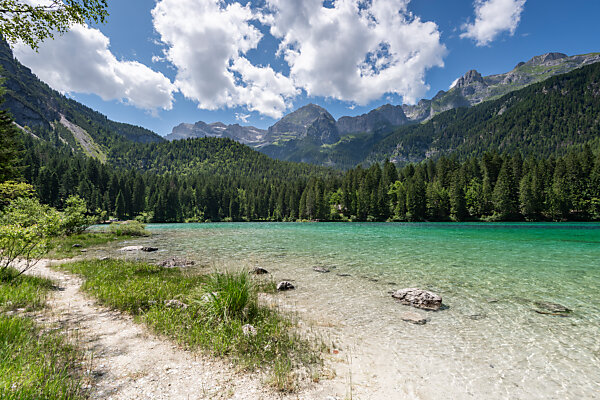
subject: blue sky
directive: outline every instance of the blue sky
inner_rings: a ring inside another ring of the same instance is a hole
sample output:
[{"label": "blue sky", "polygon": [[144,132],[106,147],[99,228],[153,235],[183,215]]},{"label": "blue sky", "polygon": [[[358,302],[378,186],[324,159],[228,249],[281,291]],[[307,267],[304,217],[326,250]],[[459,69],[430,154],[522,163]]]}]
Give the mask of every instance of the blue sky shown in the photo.
[{"label": "blue sky", "polygon": [[600,14],[600,2],[587,0],[453,0],[375,0],[356,6],[355,0],[321,1],[265,0],[250,2],[206,0],[151,0],[121,1],[111,0],[109,21],[104,25],[78,29],[42,46],[37,55],[18,45],[15,52],[20,60],[50,85],[115,120],[144,126],[164,136],[178,123],[195,121],[237,123],[267,128],[281,115],[311,102],[325,107],[336,117],[360,114],[385,103],[399,104],[433,96],[440,90],[446,90],[453,81],[470,69],[476,69],[484,75],[505,72],[536,55],[554,51],[571,55],[600,51],[597,19]]}]

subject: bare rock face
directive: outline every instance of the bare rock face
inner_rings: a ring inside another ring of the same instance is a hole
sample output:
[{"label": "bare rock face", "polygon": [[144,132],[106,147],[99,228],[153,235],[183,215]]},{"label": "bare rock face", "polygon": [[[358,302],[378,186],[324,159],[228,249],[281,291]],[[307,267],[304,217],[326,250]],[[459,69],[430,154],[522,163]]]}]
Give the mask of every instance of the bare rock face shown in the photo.
[{"label": "bare rock face", "polygon": [[427,319],[417,312],[408,311],[401,314],[400,313],[400,318],[404,321],[414,324],[419,325],[424,325],[427,321]]},{"label": "bare rock face", "polygon": [[418,308],[435,311],[439,310],[442,304],[442,297],[436,294],[425,290],[415,288],[408,288],[395,291],[392,295],[392,297],[398,300],[403,304],[412,306]]},{"label": "bare rock face", "polygon": [[291,282],[287,281],[281,281],[277,286],[277,290],[280,291],[286,291],[295,289],[295,287]]}]

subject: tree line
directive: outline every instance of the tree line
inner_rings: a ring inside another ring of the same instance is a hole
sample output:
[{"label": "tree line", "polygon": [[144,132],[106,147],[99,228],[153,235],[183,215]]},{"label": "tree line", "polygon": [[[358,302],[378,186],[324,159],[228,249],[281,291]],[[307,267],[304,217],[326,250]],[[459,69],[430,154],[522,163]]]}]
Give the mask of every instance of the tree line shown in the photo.
[{"label": "tree line", "polygon": [[[531,221],[596,220],[600,218],[600,154],[595,154],[588,146],[572,150],[563,157],[538,158],[531,156],[524,159],[519,153],[504,155],[493,152],[461,161],[447,156],[398,169],[391,161],[341,172],[270,160],[249,149],[244,153],[237,153],[230,148],[241,146],[233,141],[212,138],[194,140],[178,145],[185,149],[195,142],[204,142],[219,148],[213,153],[207,153],[203,161],[182,173],[145,171],[134,168],[117,167],[75,154],[64,147],[58,150],[40,142],[28,145],[24,155],[22,172],[25,179],[33,184],[42,202],[61,209],[63,199],[76,194],[86,200],[88,207],[107,218],[130,219],[137,217],[147,222],[223,221],[285,221],[308,220],[335,221]],[[251,168],[256,162],[261,168]],[[165,156],[165,166],[170,156]]]}]

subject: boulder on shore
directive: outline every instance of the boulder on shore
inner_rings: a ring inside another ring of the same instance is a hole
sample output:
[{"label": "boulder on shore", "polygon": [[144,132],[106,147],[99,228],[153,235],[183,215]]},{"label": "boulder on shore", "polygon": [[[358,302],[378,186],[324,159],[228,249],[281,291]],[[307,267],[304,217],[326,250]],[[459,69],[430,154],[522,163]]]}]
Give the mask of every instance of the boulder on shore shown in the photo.
[{"label": "boulder on shore", "polygon": [[401,314],[400,313],[400,318],[404,321],[409,322],[413,324],[420,325],[424,325],[427,321],[427,319],[417,312],[408,311]]},{"label": "boulder on shore", "polygon": [[158,251],[158,249],[157,247],[145,246],[141,248],[142,251],[147,252],[153,252]]},{"label": "boulder on shore", "polygon": [[405,288],[393,292],[392,297],[398,300],[403,304],[412,306],[418,308],[435,311],[439,310],[442,304],[442,297],[432,292],[416,288]]},{"label": "boulder on shore", "polygon": [[255,267],[250,273],[255,275],[259,275],[268,274],[269,272],[269,271],[261,267]]},{"label": "boulder on shore", "polygon": [[295,287],[291,282],[287,281],[281,281],[277,286],[277,290],[280,291],[284,291],[291,290],[295,289]]}]

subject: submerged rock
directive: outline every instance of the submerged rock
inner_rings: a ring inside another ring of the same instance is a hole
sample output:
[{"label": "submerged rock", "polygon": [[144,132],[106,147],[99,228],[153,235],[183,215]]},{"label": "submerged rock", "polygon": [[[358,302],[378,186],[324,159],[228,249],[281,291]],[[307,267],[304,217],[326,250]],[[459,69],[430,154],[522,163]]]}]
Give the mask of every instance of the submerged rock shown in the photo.
[{"label": "submerged rock", "polygon": [[568,314],[572,312],[572,310],[562,305],[557,303],[547,302],[533,302],[540,309],[534,309],[534,311],[540,314],[552,315],[561,316],[568,316]]},{"label": "submerged rock", "polygon": [[158,263],[159,266],[166,268],[183,268],[187,267],[192,266],[196,263],[195,262],[184,258],[174,257],[162,261],[162,262]]},{"label": "submerged rock", "polygon": [[157,247],[145,246],[141,248],[142,251],[147,252],[153,252],[158,251],[158,249]]},{"label": "submerged rock", "polygon": [[329,273],[330,271],[330,270],[324,267],[320,266],[314,266],[313,269],[313,271],[321,273]]},{"label": "submerged rock", "polygon": [[295,287],[291,282],[287,281],[281,281],[277,286],[277,290],[280,291],[284,291],[291,290],[295,289]]},{"label": "submerged rock", "polygon": [[400,314],[400,318],[404,321],[409,322],[413,324],[420,325],[424,325],[427,321],[427,319],[417,312],[408,311]]},{"label": "submerged rock", "polygon": [[269,273],[269,271],[261,267],[255,267],[251,272],[251,274],[258,275],[270,274]]},{"label": "submerged rock", "polygon": [[407,288],[395,291],[392,296],[403,304],[412,306],[417,308],[438,311],[442,305],[442,297],[432,292],[416,288]]},{"label": "submerged rock", "polygon": [[165,306],[169,308],[173,308],[184,309],[188,308],[188,305],[178,300],[174,299],[170,300],[166,300],[165,302]]}]

